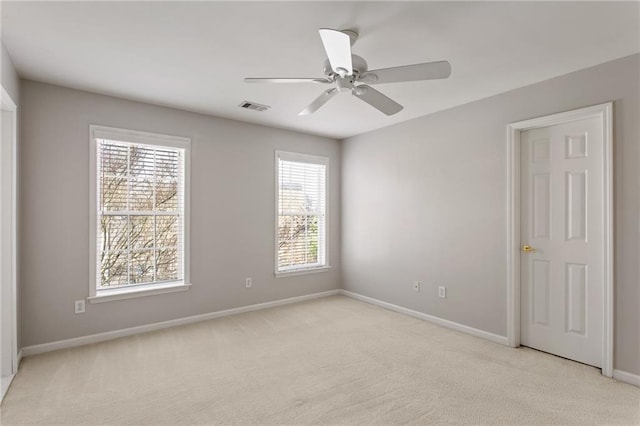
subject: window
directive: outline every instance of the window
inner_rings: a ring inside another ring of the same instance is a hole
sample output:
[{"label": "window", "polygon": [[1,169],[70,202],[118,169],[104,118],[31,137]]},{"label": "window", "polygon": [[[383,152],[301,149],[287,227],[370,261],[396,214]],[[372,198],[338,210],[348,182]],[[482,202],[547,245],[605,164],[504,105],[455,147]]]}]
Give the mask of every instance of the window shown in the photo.
[{"label": "window", "polygon": [[189,139],[95,126],[91,126],[91,213],[92,233],[91,238],[92,272],[91,301],[103,301],[163,292],[188,289],[188,208],[188,193]]},{"label": "window", "polygon": [[328,158],[324,157],[276,151],[276,158],[276,207],[277,211],[276,240],[276,276],[291,273],[318,271],[327,269],[327,180]]}]

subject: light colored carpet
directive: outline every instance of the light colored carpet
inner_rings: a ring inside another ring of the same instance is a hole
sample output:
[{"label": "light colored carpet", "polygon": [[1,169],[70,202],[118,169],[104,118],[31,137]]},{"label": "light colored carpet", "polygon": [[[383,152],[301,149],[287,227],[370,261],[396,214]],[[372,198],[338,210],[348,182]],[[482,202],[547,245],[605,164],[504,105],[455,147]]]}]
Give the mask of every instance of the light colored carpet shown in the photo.
[{"label": "light colored carpet", "polygon": [[515,350],[341,296],[337,296],[261,311],[248,313],[26,358],[2,406],[2,424],[116,424],[137,425],[242,424],[640,424],[640,389],[604,377],[594,368],[524,348]]}]

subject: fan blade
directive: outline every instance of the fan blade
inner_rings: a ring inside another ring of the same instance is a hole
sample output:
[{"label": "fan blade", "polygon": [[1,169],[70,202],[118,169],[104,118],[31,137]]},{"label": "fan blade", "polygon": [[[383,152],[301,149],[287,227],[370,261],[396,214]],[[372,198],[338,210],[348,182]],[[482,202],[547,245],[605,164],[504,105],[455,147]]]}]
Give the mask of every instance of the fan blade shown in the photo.
[{"label": "fan blade", "polygon": [[326,103],[334,96],[339,92],[336,88],[331,88],[326,91],[301,111],[298,115],[309,115],[316,111]]},{"label": "fan blade", "polygon": [[247,83],[310,83],[331,83],[331,81],[327,79],[317,78],[246,78],[243,80]]},{"label": "fan blade", "polygon": [[320,36],[333,71],[340,74],[340,69],[343,69],[346,75],[352,75],[353,71],[352,67],[351,50],[351,41],[349,35],[340,31],[331,29],[319,29]]},{"label": "fan blade", "polygon": [[371,84],[377,84],[426,80],[448,78],[451,73],[451,67],[448,61],[433,62],[403,66],[374,70],[369,71],[363,74],[359,80]]},{"label": "fan blade", "polygon": [[399,112],[403,109],[403,106],[397,103],[372,87],[365,85],[359,85],[351,92],[357,97],[385,114],[389,116]]}]

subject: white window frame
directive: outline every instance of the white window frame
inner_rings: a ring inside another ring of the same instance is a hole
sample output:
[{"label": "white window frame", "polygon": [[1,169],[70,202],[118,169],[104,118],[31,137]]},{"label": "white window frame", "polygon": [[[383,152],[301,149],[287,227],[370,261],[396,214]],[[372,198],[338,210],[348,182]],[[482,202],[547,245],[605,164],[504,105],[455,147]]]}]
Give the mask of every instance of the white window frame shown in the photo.
[{"label": "white window frame", "polygon": [[[191,286],[190,279],[190,153],[191,138],[165,135],[133,130],[94,125],[90,125],[90,174],[89,178],[90,220],[90,246],[89,295],[88,299],[90,303],[98,303],[144,296],[188,290]],[[105,290],[98,290],[97,275],[97,219],[98,215],[97,184],[97,143],[98,139],[105,139],[145,145],[162,146],[184,149],[184,203],[183,244],[183,279],[169,282],[155,283]]]},{"label": "white window frame", "polygon": [[[331,267],[329,261],[329,233],[330,228],[329,213],[329,186],[330,166],[329,157],[324,156],[307,154],[276,150],[275,153],[275,207],[274,246],[275,250],[274,255],[274,273],[276,277],[284,277],[328,271]],[[323,251],[324,264],[319,265],[295,267],[286,270],[280,271],[278,262],[279,242],[279,181],[280,173],[279,160],[323,165],[325,165],[325,186],[324,237],[324,246],[318,249]]]}]

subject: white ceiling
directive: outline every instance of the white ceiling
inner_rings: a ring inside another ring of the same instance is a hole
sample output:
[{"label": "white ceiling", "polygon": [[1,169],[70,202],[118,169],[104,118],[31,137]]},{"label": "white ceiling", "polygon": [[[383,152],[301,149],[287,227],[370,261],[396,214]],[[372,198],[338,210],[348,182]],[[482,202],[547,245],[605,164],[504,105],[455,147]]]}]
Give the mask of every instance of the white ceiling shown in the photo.
[{"label": "white ceiling", "polygon": [[[244,121],[341,139],[513,89],[640,51],[640,4],[636,2],[619,3],[427,2],[98,2],[14,2],[2,0],[2,39],[21,76],[30,79]],[[243,77],[321,77],[325,56],[317,28],[355,29],[361,34],[352,51],[368,60],[370,69],[447,59],[453,67],[451,78],[444,80],[379,85],[375,87],[406,107],[394,116],[388,117],[348,94],[340,94],[312,116],[301,117],[296,114],[327,87],[314,84],[269,85],[243,83]],[[237,108],[244,99],[272,106],[264,113]]]}]

